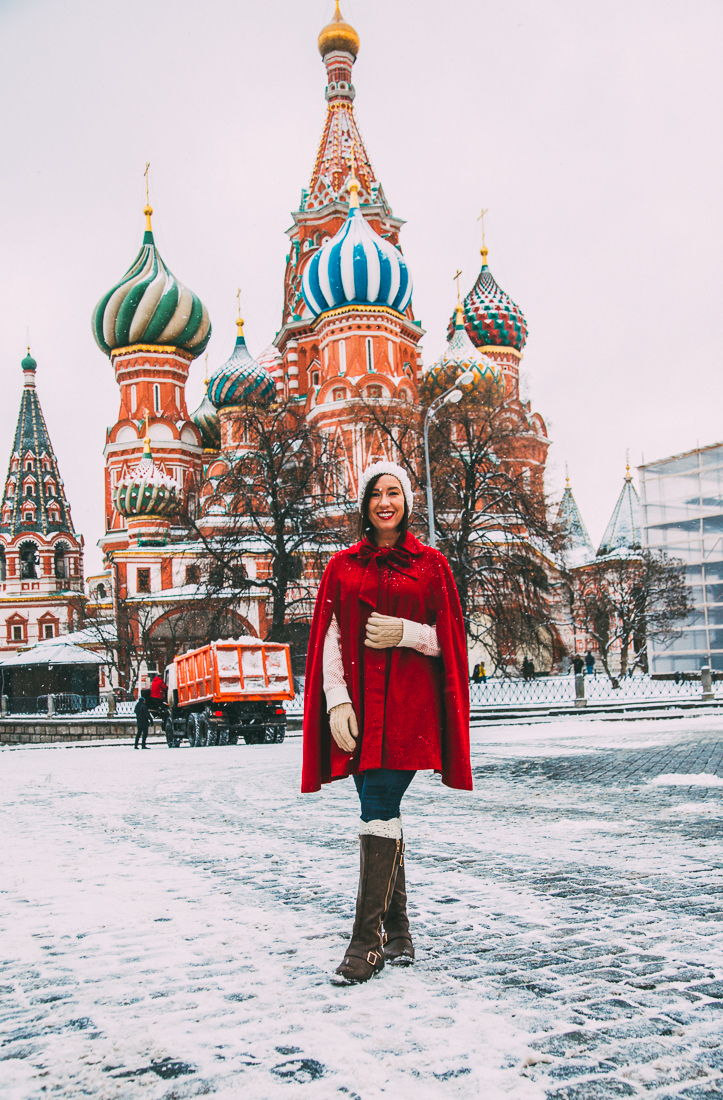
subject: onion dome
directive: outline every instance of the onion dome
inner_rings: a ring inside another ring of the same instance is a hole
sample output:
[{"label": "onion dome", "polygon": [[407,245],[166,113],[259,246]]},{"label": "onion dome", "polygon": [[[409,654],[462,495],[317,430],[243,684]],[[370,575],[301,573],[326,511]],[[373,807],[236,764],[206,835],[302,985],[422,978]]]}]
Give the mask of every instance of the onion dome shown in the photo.
[{"label": "onion dome", "polygon": [[314,318],[327,310],[353,304],[376,305],[389,307],[403,314],[412,298],[412,276],[399,250],[379,235],[362,215],[358,200],[359,182],[353,175],[349,183],[350,205],[348,217],[337,233],[316,252],[304,269],[302,284],[303,297]]},{"label": "onion dome", "polygon": [[212,450],[220,449],[221,437],[220,425],[217,411],[210,399],[208,393],[209,379],[205,381],[206,390],[203,400],[199,407],[191,414],[190,419],[200,431],[204,448]]},{"label": "onion dome", "polygon": [[[479,278],[463,302],[465,327],[474,345],[478,347],[511,347],[521,353],[526,341],[528,329],[526,320],[521,310],[497,284],[487,265],[487,250],[484,246],[481,251],[483,262]],[[448,332],[451,337],[454,330],[455,317],[450,320]]]},{"label": "onion dome", "polygon": [[252,404],[268,404],[275,394],[275,385],[266,368],[260,365],[249,353],[243,334],[243,322],[239,317],[237,321],[238,333],[233,352],[229,359],[214,372],[209,381],[208,395],[212,404],[217,409],[233,405]]},{"label": "onion dome", "polygon": [[140,252],[122,279],[101,298],[93,313],[92,326],[95,339],[102,351],[109,355],[113,349],[139,344],[177,347],[196,357],[204,350],[211,336],[211,324],[207,310],[199,298],[171,273],[161,258],[155,244],[151,224],[152,207],[145,206],[146,228]]},{"label": "onion dome", "polygon": [[29,346],[28,348],[28,353],[21,362],[22,370],[26,372],[34,372],[37,368],[37,361],[31,356]]},{"label": "onion dome", "polygon": [[174,479],[160,470],[154,462],[150,446],[150,438],[146,436],[143,454],[140,463],[120,480],[113,493],[114,508],[124,517],[146,516],[151,515],[164,516],[172,513],[178,509],[178,488]]},{"label": "onion dome", "polygon": [[322,57],[335,50],[340,50],[350,53],[356,58],[359,51],[360,41],[359,36],[353,27],[344,21],[340,11],[339,0],[336,0],[335,12],[330,23],[323,28],[318,39],[318,47]]},{"label": "onion dome", "polygon": [[464,372],[471,372],[475,378],[468,385],[459,387],[467,394],[483,390],[492,384],[499,389],[503,389],[504,383],[500,367],[490,359],[482,354],[473,344],[465,330],[463,318],[463,306],[459,303],[455,312],[455,324],[444,353],[424,375],[423,386],[427,398],[434,398],[455,384],[457,378]]}]

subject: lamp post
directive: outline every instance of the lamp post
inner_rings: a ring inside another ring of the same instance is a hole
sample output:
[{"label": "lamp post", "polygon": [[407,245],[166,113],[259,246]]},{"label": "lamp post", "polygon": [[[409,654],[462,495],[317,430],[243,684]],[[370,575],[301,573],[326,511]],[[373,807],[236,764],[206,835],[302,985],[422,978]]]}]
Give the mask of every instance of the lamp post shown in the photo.
[{"label": "lamp post", "polygon": [[429,546],[436,548],[436,538],[433,495],[429,456],[429,444],[428,440],[429,424],[441,407],[448,403],[458,403],[464,395],[458,387],[462,385],[468,385],[474,381],[474,374],[470,371],[464,371],[456,380],[455,384],[440,395],[431,403],[426,412],[423,431],[424,439],[426,474],[426,489],[428,513],[429,535]]}]

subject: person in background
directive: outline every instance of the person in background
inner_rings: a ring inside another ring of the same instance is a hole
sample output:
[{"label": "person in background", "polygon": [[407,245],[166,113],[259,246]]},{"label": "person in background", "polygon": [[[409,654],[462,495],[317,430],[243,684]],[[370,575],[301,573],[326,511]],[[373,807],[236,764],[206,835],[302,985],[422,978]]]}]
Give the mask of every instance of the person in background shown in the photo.
[{"label": "person in background", "polygon": [[590,649],[587,650],[584,661],[587,675],[591,676],[594,674],[595,666],[595,658]]},{"label": "person in background", "polygon": [[484,666],[483,662],[477,662],[473,668],[472,679],[472,683],[477,683],[486,682],[486,676],[484,670]]},{"label": "person in background", "polygon": [[583,675],[584,673],[585,664],[583,659],[578,653],[573,659],[573,667],[575,675]]},{"label": "person in background", "polygon": [[167,686],[159,673],[156,673],[151,681],[150,694],[151,701],[157,705],[166,702],[167,698]]},{"label": "person in background", "polygon": [[137,729],[134,748],[139,749],[139,740],[141,740],[141,749],[147,749],[146,740],[148,732],[151,715],[145,699],[140,695],[135,707],[134,711],[136,718]]}]

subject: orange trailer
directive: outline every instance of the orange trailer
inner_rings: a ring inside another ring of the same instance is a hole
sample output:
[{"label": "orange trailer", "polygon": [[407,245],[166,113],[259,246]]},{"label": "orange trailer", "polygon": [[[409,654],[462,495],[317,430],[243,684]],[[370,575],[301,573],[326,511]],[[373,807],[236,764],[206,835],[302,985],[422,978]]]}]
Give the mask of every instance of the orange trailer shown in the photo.
[{"label": "orange trailer", "polygon": [[236,744],[241,734],[248,743],[279,742],[284,740],[286,717],[282,703],[295,697],[289,646],[282,644],[262,641],[256,638],[242,637],[237,639],[217,641],[177,657],[165,672],[170,709],[166,732],[169,747],[178,747],[183,737],[187,736],[192,746],[219,744]]}]

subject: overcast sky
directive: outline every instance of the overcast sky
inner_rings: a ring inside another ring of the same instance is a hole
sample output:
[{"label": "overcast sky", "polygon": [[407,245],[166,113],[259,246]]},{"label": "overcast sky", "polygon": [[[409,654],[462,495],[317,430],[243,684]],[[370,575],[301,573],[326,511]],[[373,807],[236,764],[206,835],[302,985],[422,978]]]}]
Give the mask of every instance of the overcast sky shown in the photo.
[{"label": "overcast sky", "polygon": [[[628,447],[633,465],[723,438],[721,419],[721,135],[723,6],[719,0],[456,0],[344,0],[341,10],[362,36],[354,77],[357,114],[370,156],[395,213],[407,220],[401,239],[415,282],[413,305],[425,328],[424,363],[439,355],[455,299],[453,273],[461,266],[466,292],[479,272],[480,208],[486,206],[490,270],[527,316],[530,332],[522,367],[533,405],[549,424],[548,492],[560,496],[567,461],[573,488],[594,542],[599,542],[621,486]],[[0,463],[10,452],[22,385],[20,366],[29,327],[39,392],[77,528],[86,537],[88,574],[100,568],[104,431],[117,420],[118,393],[109,362],[92,341],[90,315],[97,300],[127,270],[142,241],[143,169],[150,160],[155,237],[166,264],[209,306],[214,332],[209,348],[210,370],[227,358],[234,343],[235,289],[241,285],[247,340],[254,354],[269,344],[280,325],[287,226],[309,179],[325,116],[325,77],[315,38],[334,10],[330,0],[0,0],[0,266],[2,313],[0,329]],[[190,370],[189,409],[201,401],[203,361]]]}]

